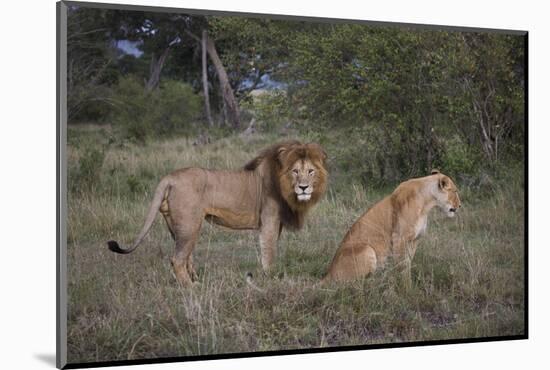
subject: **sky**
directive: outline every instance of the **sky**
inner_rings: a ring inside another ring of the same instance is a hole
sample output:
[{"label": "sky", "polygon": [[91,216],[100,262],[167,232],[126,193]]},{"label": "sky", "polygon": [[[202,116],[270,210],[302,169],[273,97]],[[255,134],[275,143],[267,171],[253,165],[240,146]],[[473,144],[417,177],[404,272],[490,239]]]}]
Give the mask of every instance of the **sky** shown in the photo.
[{"label": "sky", "polygon": [[144,53],[138,48],[139,42],[132,41],[126,40],[118,40],[117,42],[117,46],[120,50],[129,55],[132,55],[136,57],[139,57]]}]

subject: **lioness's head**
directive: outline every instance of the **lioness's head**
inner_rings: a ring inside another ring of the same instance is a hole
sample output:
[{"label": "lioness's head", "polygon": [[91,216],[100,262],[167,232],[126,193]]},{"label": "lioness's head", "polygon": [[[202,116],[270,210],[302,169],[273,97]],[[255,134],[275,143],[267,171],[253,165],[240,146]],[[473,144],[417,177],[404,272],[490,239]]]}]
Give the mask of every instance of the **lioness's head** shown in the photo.
[{"label": "lioness's head", "polygon": [[449,217],[454,217],[456,213],[461,206],[461,202],[458,194],[458,190],[451,178],[443,174],[436,170],[432,171],[432,176],[436,176],[437,180],[437,184],[435,192],[435,196],[437,203],[438,207]]},{"label": "lioness's head", "polygon": [[327,172],[325,168],[326,154],[320,145],[312,143],[308,144],[295,144],[278,148],[278,159],[280,163],[279,179],[281,194],[292,209],[304,209],[316,203],[326,190]]}]

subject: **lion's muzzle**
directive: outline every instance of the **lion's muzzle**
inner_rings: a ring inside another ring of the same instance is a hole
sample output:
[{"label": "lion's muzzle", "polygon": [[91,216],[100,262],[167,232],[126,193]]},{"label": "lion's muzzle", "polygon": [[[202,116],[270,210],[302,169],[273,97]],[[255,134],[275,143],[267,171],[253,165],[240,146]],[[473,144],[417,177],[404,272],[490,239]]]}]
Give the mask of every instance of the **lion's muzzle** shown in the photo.
[{"label": "lion's muzzle", "polygon": [[305,202],[303,201],[308,201],[311,199],[311,195],[313,191],[313,188],[309,185],[298,185],[296,186],[295,187],[295,192],[297,196],[298,201]]},{"label": "lion's muzzle", "polygon": [[457,212],[458,209],[454,207],[450,207],[448,208],[446,213],[447,217],[451,218],[455,216]]}]

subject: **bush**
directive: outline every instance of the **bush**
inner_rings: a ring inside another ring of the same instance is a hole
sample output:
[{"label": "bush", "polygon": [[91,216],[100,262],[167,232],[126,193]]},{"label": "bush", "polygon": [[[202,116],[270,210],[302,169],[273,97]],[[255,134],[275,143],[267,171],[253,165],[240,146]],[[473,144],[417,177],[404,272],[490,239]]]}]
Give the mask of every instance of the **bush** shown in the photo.
[{"label": "bush", "polygon": [[202,103],[200,97],[194,93],[192,87],[188,84],[175,81],[167,81],[162,84],[157,92],[158,93],[156,109],[154,111],[155,114],[156,130],[158,134],[169,134],[180,131],[187,131],[195,119],[200,115]]},{"label": "bush", "polygon": [[118,84],[114,89],[113,98],[117,103],[113,118],[113,122],[117,129],[127,138],[142,142],[152,136],[156,137],[170,135],[176,133],[189,133],[193,129],[192,122],[199,116],[201,105],[200,97],[196,95],[189,84],[175,81],[165,81],[155,90],[147,92],[141,83],[132,77],[124,77],[119,80]]},{"label": "bush", "polygon": [[440,167],[441,171],[452,176],[459,177],[476,177],[483,163],[481,156],[481,153],[476,152],[473,148],[466,143],[463,142],[459,136],[455,135],[450,139],[445,141],[445,148]]}]

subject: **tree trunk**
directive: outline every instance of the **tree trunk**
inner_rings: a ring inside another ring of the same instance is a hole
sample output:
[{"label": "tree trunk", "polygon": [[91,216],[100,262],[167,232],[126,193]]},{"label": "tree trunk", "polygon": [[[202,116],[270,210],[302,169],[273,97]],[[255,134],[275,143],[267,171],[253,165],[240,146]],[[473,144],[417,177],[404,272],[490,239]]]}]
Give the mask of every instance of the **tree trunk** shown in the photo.
[{"label": "tree trunk", "polygon": [[210,104],[208,86],[207,63],[207,46],[208,34],[206,30],[203,30],[202,35],[201,45],[202,57],[202,77],[203,91],[205,106],[205,111],[206,117],[210,127],[213,127],[214,125],[212,118]]},{"label": "tree trunk", "polygon": [[487,158],[491,161],[495,161],[494,154],[494,150],[493,145],[490,134],[488,133],[490,129],[490,122],[485,119],[483,111],[480,103],[474,100],[472,105],[474,113],[477,117],[479,125],[480,138],[483,150]]},{"label": "tree trunk", "polygon": [[167,47],[158,59],[155,58],[155,54],[153,52],[152,56],[150,68],[150,75],[148,80],[145,85],[145,89],[149,92],[153,90],[158,86],[160,79],[160,75],[166,59],[170,51],[170,47]]},{"label": "tree trunk", "polygon": [[422,120],[422,124],[423,138],[421,142],[423,142],[425,146],[424,148],[425,160],[425,168],[422,169],[428,174],[433,170],[433,165],[434,149],[435,151],[434,145],[432,123],[434,114],[433,109],[434,105],[433,102],[430,102],[430,108],[428,113],[421,114]]},{"label": "tree trunk", "polygon": [[231,125],[236,129],[240,128],[240,119],[239,108],[230,85],[228,76],[220,58],[219,57],[212,39],[208,37],[207,40],[207,50],[216,70],[220,84],[223,98]]}]

